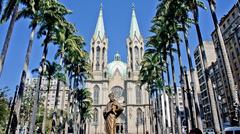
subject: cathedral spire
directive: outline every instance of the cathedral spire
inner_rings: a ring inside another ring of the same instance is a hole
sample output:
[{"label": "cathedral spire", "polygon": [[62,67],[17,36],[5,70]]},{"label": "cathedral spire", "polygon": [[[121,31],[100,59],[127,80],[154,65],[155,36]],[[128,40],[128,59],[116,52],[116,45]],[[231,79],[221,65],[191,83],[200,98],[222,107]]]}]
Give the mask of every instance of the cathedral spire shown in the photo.
[{"label": "cathedral spire", "polygon": [[138,24],[135,12],[135,7],[133,3],[132,8],[132,14],[131,23],[129,37],[133,39],[134,37],[135,36],[140,37],[141,35]]},{"label": "cathedral spire", "polygon": [[93,36],[95,39],[99,36],[102,40],[105,35],[105,31],[103,17],[102,4],[101,2],[100,9],[100,10],[97,23],[96,26],[96,28]]}]

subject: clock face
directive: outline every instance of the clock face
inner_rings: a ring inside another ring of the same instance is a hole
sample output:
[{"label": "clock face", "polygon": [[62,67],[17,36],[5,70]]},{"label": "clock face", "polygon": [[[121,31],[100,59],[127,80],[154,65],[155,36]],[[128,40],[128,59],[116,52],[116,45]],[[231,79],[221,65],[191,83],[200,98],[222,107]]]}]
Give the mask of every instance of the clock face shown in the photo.
[{"label": "clock face", "polygon": [[139,42],[135,41],[133,42],[136,44]]},{"label": "clock face", "polygon": [[97,44],[100,44],[100,41],[97,41]]},{"label": "clock face", "polygon": [[114,95],[114,98],[117,100],[121,99],[122,97],[123,99],[123,91],[124,91],[121,87],[117,86],[115,87],[114,88],[113,86],[112,91]]}]

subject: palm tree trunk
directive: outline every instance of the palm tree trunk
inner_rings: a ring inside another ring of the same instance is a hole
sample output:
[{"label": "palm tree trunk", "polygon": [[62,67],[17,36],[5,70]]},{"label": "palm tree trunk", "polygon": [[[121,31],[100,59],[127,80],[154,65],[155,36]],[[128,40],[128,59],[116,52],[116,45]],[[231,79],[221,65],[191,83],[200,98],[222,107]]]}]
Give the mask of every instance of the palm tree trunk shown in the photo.
[{"label": "palm tree trunk", "polygon": [[157,121],[158,122],[157,125],[158,123],[157,127],[160,132],[162,131],[161,127],[162,129],[162,123],[159,121],[163,120],[161,119],[162,115],[161,111],[160,113],[161,105],[160,107],[161,102],[160,98],[161,100],[161,96],[157,88],[156,93],[156,109],[155,109],[156,111]]},{"label": "palm tree trunk", "polygon": [[15,100],[16,100],[18,89],[20,87],[16,86],[16,88],[14,96],[12,103],[12,105],[10,104],[11,105],[9,118],[8,121],[6,131],[5,133],[8,134],[9,132],[10,127],[13,128],[11,126],[13,117],[12,119],[12,117],[14,113]]},{"label": "palm tree trunk", "polygon": [[[179,64],[180,74],[180,82],[184,80],[184,74],[182,62],[181,51],[180,47],[180,43],[178,39],[176,39],[177,49],[178,60]],[[187,119],[187,114],[185,110],[185,102],[184,104],[183,102],[184,112],[183,110],[185,119]],[[183,95],[182,97],[184,98],[185,94],[185,92],[183,88],[180,88],[183,90],[181,91]],[[180,118],[180,119],[177,119],[181,121],[181,118],[180,116],[177,117]],[[181,125],[183,125],[182,122]],[[182,101],[184,102],[184,100]],[[187,129],[188,131],[188,128]]]},{"label": "palm tree trunk", "polygon": [[7,34],[5,38],[4,44],[2,50],[0,58],[0,78],[2,73],[2,72],[5,61],[5,60],[9,46],[10,42],[14,27],[17,15],[18,9],[19,4],[16,4],[14,8],[10,23],[8,29]]},{"label": "palm tree trunk", "polygon": [[3,7],[3,1],[5,0],[0,0],[0,15],[1,15]]},{"label": "palm tree trunk", "polygon": [[34,101],[33,110],[32,114],[30,127],[29,132],[29,134],[33,134],[35,129],[36,113],[38,109],[39,100],[40,98],[40,94],[42,82],[43,75],[45,70],[45,63],[48,51],[47,43],[44,43],[43,55],[42,58],[40,67],[41,69],[39,73],[40,73],[39,80],[39,82],[37,90],[34,97]]},{"label": "palm tree trunk", "polygon": [[[175,74],[174,59],[172,51],[172,48],[170,48],[170,59],[171,65],[172,77],[174,92],[176,100],[176,107],[179,108],[179,103],[177,97],[178,99],[177,85],[176,86]],[[178,118],[177,121],[178,125],[177,123],[178,127],[178,133],[181,134],[182,134],[181,127],[181,120],[178,120],[181,118]],[[177,112],[177,118],[179,115],[178,110]]]},{"label": "palm tree trunk", "polygon": [[[69,88],[70,90],[68,96],[68,106],[67,111],[69,111],[67,114],[67,119],[65,119],[69,122],[71,119],[72,121],[73,107],[73,101],[72,90],[71,86],[72,88],[72,83],[71,85],[72,79],[70,75],[69,77]],[[73,124],[67,123],[65,124],[67,129],[66,128],[67,132],[64,133],[68,133],[68,128],[73,126],[71,125]]]},{"label": "palm tree trunk", "polygon": [[170,75],[168,62],[167,64],[166,62],[167,74],[168,87],[170,91],[169,95],[170,99],[169,97],[170,110],[171,118],[170,116],[171,120],[171,125],[172,133],[175,134],[175,126],[174,115],[174,111],[173,113],[174,109],[173,103],[173,99],[172,95],[173,95],[171,90],[170,83]]},{"label": "palm tree trunk", "polygon": [[[220,27],[218,23],[218,22],[215,10],[215,6],[212,0],[208,0],[211,12],[214,25],[218,36],[220,48],[222,53],[223,58],[223,62],[225,69],[228,81],[229,87],[230,87],[230,91],[232,96],[233,102],[232,104],[236,104],[238,106],[239,106],[239,100],[237,94],[238,94],[236,89],[234,81],[233,76],[231,69],[230,63],[227,52],[223,38]],[[239,113],[238,107],[236,107],[235,108],[235,112],[233,113]],[[238,114],[233,115],[238,119]],[[231,105],[233,108],[235,106]]]},{"label": "palm tree trunk", "polygon": [[[61,126],[65,126],[63,124],[63,113],[64,109],[65,95],[65,87],[64,87],[62,92],[61,105],[60,121]],[[63,65],[63,60],[64,54],[61,54],[60,63],[61,68]],[[60,88],[61,82],[58,80],[57,83],[57,89],[59,92]],[[63,127],[60,128],[60,134],[63,130]],[[57,101],[56,99],[55,102]]]},{"label": "palm tree trunk", "polygon": [[44,107],[43,124],[42,122],[42,132],[45,133],[46,124],[47,116],[47,110],[48,112],[47,108],[48,102],[49,94],[51,83],[50,84],[51,80],[52,79],[48,79],[48,82],[46,95]]},{"label": "palm tree trunk", "polygon": [[[199,43],[199,45],[202,61],[203,59],[203,71],[206,77],[206,79],[207,85],[206,85],[208,90],[213,90],[212,87],[212,82],[209,77],[207,71],[206,71],[208,67],[207,66],[207,62],[206,57],[205,50],[204,46],[201,32],[199,24],[199,18],[198,20],[199,16],[198,7],[195,7],[194,11],[193,9],[193,13],[195,24],[195,26],[196,30]],[[203,130],[202,122],[200,114],[200,108],[198,99],[196,99],[196,113],[197,117],[198,127],[199,128],[202,130]],[[195,98],[197,98],[197,94],[195,91]]]},{"label": "palm tree trunk", "polygon": [[25,58],[24,66],[21,76],[20,86],[19,88],[17,101],[16,104],[17,102],[16,107],[16,113],[19,120],[21,118],[19,117],[21,105],[24,92],[26,77],[29,66],[29,61],[32,49],[33,42],[35,33],[36,26],[35,24],[32,28],[32,30],[30,36],[29,42],[26,55]]},{"label": "palm tree trunk", "polygon": [[[186,83],[187,86],[194,84],[195,85],[194,80],[195,76],[194,78],[194,74],[193,72],[194,70],[191,57],[190,53],[189,44],[189,43],[186,30],[183,31],[185,44],[187,54],[187,58],[190,72],[190,83]],[[194,94],[194,89],[193,89],[192,90],[192,94],[191,91],[187,92],[187,96],[189,109],[190,115],[190,122],[189,122],[191,125],[190,124],[191,128],[195,128],[196,127],[195,122],[195,117],[194,119],[195,112],[193,112],[192,106],[196,107],[195,106],[191,104],[195,104],[195,100],[194,96],[191,95]],[[186,27],[185,23],[182,23],[182,26],[185,27]],[[188,77],[187,78],[188,80]],[[193,88],[194,86],[192,87]]]},{"label": "palm tree trunk", "polygon": [[[52,125],[52,129],[50,130],[56,130],[55,126],[56,128],[57,119],[56,121],[57,117],[57,111],[58,99],[59,95],[60,85],[61,83],[59,79],[57,79],[57,88],[55,96],[55,98],[54,107],[53,112],[54,110],[52,118],[52,122],[56,122],[54,124],[56,125]],[[61,110],[60,116],[63,116],[63,110]],[[63,122],[62,121],[61,119],[60,122],[61,126]],[[59,118],[64,119],[62,117]],[[62,88],[65,89],[65,87]],[[62,132],[62,127],[61,130]],[[62,103],[64,103],[63,101]]]},{"label": "palm tree trunk", "polygon": [[[163,133],[167,133],[167,126],[168,128],[167,123],[168,125],[167,118],[168,116],[166,111],[167,107],[166,97],[166,93],[165,90],[162,90],[162,94],[161,101],[162,105],[161,103],[162,107],[162,114],[163,118],[162,119]],[[164,81],[164,76],[163,72],[161,72],[161,76]],[[164,85],[166,84],[162,83],[162,87],[166,86]]]},{"label": "palm tree trunk", "polygon": [[[153,115],[152,114],[151,102],[151,98],[150,91],[148,93],[148,101],[149,105],[150,117],[149,121],[150,127],[150,132],[151,134],[153,129],[152,128],[153,125],[151,124],[153,123],[152,118]],[[148,84],[148,87],[150,90],[149,86]]]}]

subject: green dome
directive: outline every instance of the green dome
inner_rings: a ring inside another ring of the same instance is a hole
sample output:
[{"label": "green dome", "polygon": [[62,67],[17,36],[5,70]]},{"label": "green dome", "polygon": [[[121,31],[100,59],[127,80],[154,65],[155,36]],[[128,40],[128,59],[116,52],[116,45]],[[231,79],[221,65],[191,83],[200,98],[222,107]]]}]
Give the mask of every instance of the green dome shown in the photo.
[{"label": "green dome", "polygon": [[113,61],[107,65],[107,72],[110,77],[114,77],[113,76],[116,70],[119,70],[120,73],[123,78],[126,78],[127,70],[127,64],[121,61],[120,55],[118,52],[116,55],[115,53],[114,60],[115,61]]}]

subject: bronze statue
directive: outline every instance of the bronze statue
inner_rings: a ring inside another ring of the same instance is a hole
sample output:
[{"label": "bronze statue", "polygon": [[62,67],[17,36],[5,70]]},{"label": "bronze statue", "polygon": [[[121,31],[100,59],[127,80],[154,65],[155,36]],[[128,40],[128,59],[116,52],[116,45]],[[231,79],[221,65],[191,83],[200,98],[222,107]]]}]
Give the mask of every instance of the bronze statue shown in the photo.
[{"label": "bronze statue", "polygon": [[123,112],[123,108],[122,107],[114,98],[114,94],[112,93],[111,92],[108,96],[110,100],[106,106],[106,108],[104,110],[103,114],[105,121],[105,128],[106,134],[115,134],[116,124],[116,120],[119,115]]}]

